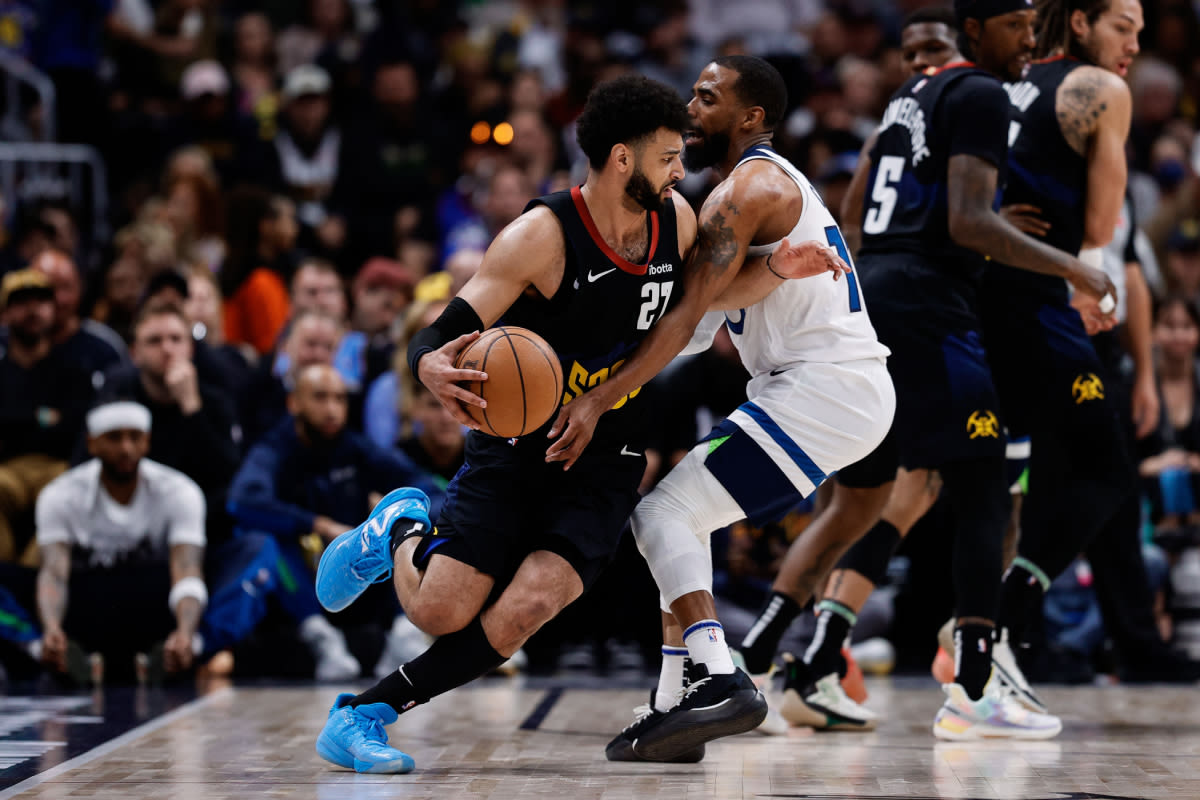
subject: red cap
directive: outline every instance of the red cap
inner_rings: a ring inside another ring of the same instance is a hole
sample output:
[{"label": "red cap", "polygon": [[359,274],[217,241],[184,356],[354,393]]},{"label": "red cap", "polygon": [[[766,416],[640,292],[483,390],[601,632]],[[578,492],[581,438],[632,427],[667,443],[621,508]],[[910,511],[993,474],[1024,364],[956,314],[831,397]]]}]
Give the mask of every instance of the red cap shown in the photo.
[{"label": "red cap", "polygon": [[412,289],[414,282],[408,271],[402,263],[385,257],[378,256],[370,259],[365,263],[356,276],[353,283],[354,293],[367,288],[384,287],[400,290]]}]

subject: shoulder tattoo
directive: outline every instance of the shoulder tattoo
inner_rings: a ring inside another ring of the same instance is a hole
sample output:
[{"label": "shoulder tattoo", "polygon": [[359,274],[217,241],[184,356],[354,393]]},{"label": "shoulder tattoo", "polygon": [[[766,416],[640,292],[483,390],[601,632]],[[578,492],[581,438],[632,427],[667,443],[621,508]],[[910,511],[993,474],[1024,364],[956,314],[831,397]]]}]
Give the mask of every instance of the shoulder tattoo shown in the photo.
[{"label": "shoulder tattoo", "polygon": [[1099,118],[1107,109],[1107,103],[1100,98],[1100,91],[1102,84],[1102,76],[1092,74],[1089,69],[1088,74],[1082,75],[1061,88],[1056,99],[1056,114],[1062,131],[1067,141],[1073,149],[1080,153],[1086,152],[1088,140],[1096,128]]}]

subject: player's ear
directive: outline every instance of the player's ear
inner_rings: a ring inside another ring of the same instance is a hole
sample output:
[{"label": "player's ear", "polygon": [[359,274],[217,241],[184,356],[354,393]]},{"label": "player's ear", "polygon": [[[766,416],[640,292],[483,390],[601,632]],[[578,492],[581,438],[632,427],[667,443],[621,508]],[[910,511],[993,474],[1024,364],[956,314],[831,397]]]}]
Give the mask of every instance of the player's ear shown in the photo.
[{"label": "player's ear", "polygon": [[1085,12],[1077,9],[1071,12],[1068,22],[1071,32],[1077,37],[1083,37],[1088,33],[1090,26]]},{"label": "player's ear", "polygon": [[962,32],[970,44],[973,50],[977,48],[981,33],[981,23],[976,18],[967,18],[963,24]]},{"label": "player's ear", "polygon": [[751,130],[764,125],[765,113],[764,109],[760,106],[751,106],[746,109],[743,121],[743,127],[749,130]]},{"label": "player's ear", "polygon": [[631,149],[624,143],[618,143],[613,146],[610,152],[609,160],[622,172],[632,167],[633,161],[633,154]]}]

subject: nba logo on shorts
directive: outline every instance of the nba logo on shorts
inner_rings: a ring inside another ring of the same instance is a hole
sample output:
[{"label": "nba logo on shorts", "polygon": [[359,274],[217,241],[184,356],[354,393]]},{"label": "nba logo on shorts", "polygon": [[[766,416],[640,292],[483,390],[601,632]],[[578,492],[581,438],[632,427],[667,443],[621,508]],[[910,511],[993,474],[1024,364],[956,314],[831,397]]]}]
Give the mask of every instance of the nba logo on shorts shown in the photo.
[{"label": "nba logo on shorts", "polygon": [[708,637],[710,641],[714,643],[718,642],[718,638],[715,629],[711,628],[708,631]]}]

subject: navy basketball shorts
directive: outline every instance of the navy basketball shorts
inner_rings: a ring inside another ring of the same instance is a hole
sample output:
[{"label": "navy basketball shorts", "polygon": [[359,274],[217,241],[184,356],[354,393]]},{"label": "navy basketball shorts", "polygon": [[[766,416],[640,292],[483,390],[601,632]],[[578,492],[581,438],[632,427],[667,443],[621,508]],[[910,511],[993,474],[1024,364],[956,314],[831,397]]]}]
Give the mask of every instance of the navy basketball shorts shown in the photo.
[{"label": "navy basketball shorts", "polygon": [[543,459],[549,442],[542,436],[531,436],[512,444],[507,440],[472,432],[467,439],[465,463],[447,487],[447,497],[438,521],[432,554],[449,556],[495,578],[498,585],[506,585],[526,556],[540,549],[561,555],[579,575],[586,589],[590,587],[615,554],[621,536],[639,497],[637,490],[646,468],[645,454],[594,442],[567,472],[560,463],[547,464]]},{"label": "navy basketball shorts", "polygon": [[998,398],[975,317],[966,298],[956,297],[943,286],[931,287],[902,267],[879,262],[877,257],[869,270],[862,270],[862,284],[872,322],[881,341],[892,351],[887,365],[897,393],[896,413],[891,431],[874,453],[838,473],[839,482],[854,488],[870,488],[891,481],[898,466],[910,469],[936,468],[959,461],[1004,457],[1006,442]]},{"label": "navy basketball shorts", "polygon": [[1076,310],[1064,298],[1013,298],[1009,292],[981,298],[980,316],[989,362],[994,375],[1006,424],[1011,436],[1031,435],[1039,428],[1043,431],[1078,425],[1108,424],[1108,417],[1116,417],[1106,384],[1107,373]]}]

